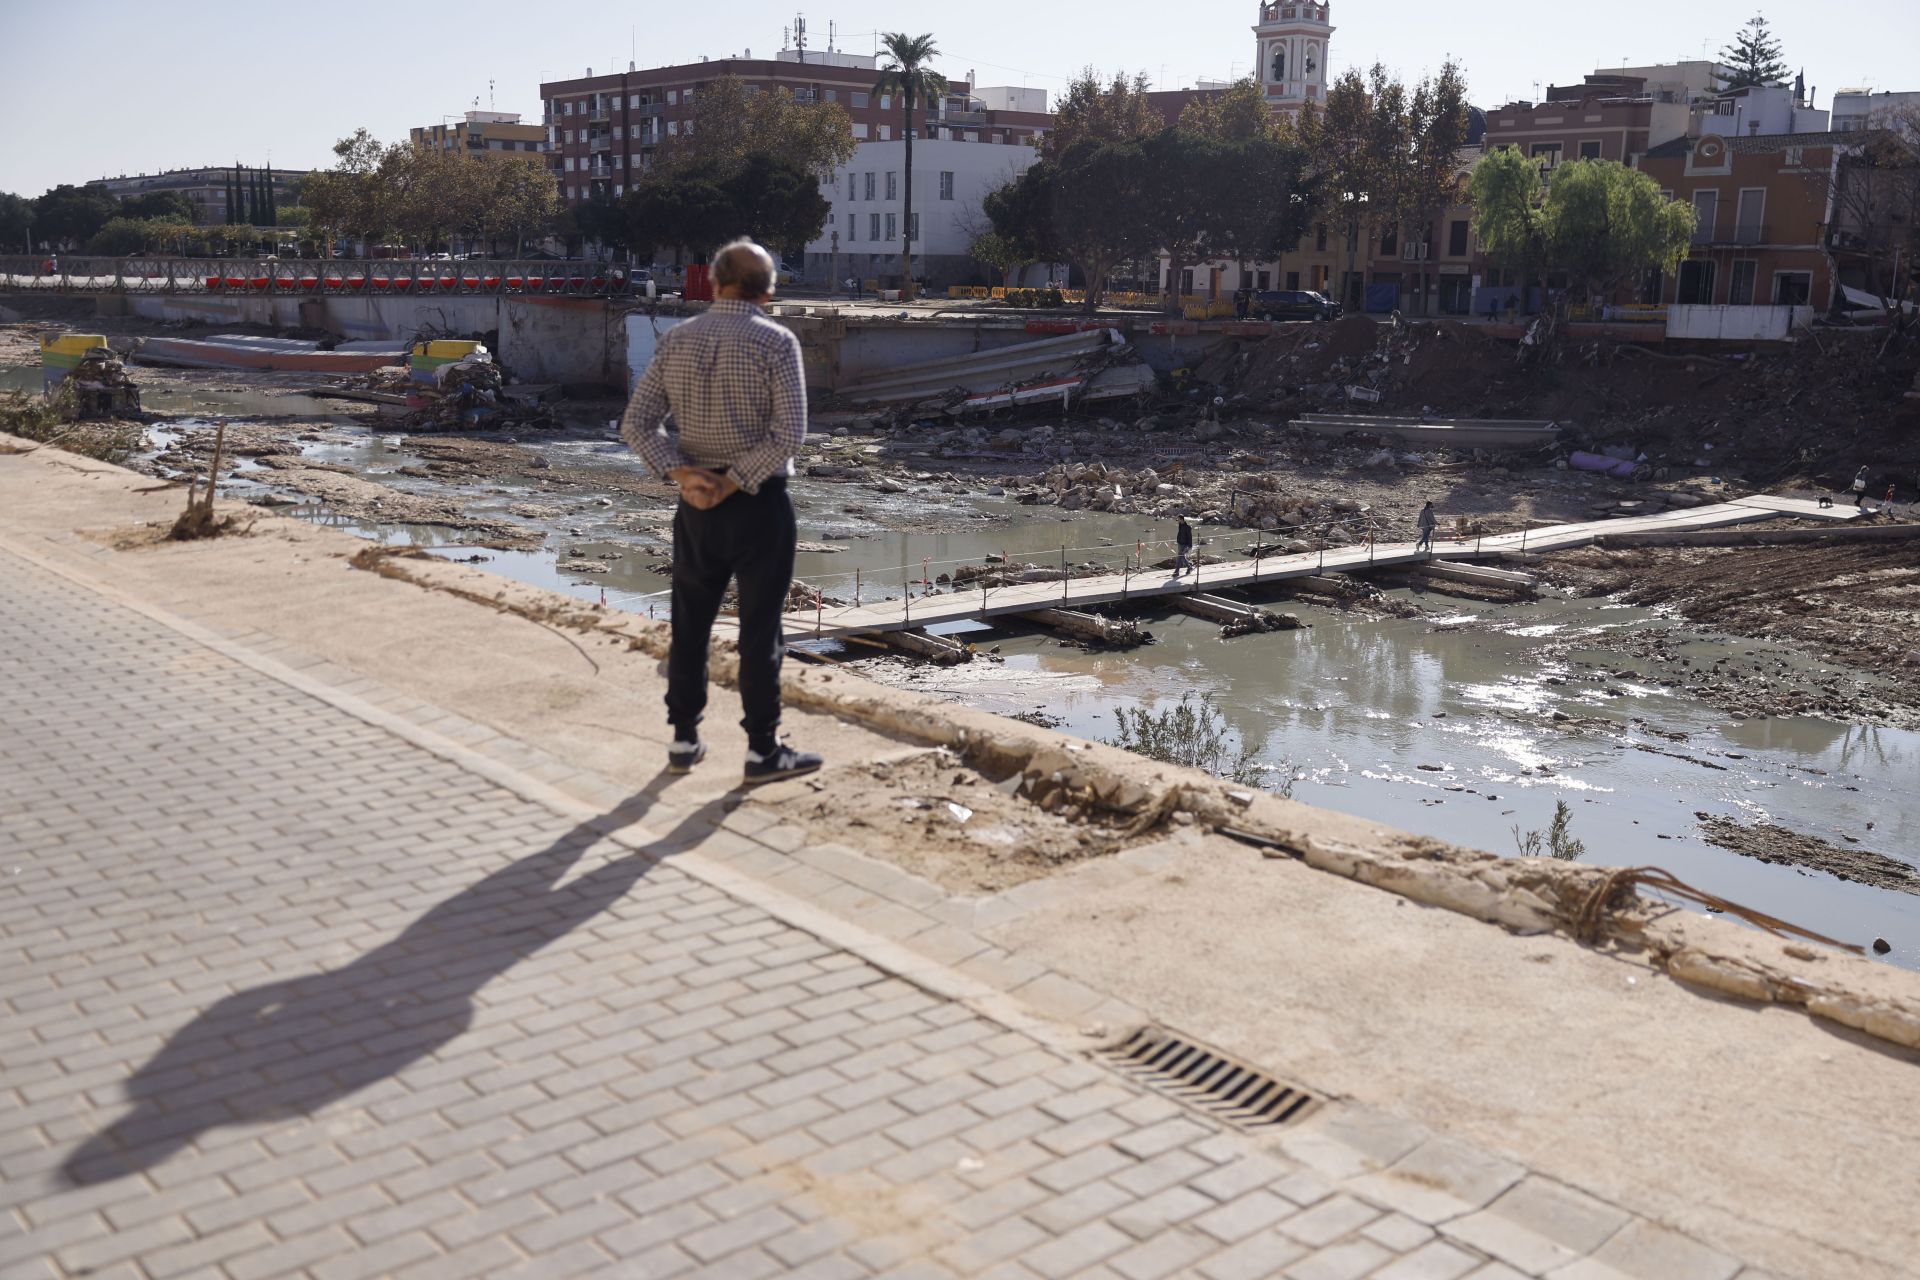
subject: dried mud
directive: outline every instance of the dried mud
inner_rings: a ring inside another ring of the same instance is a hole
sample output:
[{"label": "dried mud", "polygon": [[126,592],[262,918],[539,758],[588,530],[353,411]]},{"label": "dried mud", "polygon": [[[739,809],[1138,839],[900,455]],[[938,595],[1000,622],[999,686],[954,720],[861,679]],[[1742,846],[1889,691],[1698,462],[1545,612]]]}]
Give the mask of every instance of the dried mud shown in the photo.
[{"label": "dried mud", "polygon": [[1696,813],[1700,829],[1706,841],[1737,854],[1771,864],[1803,867],[1869,886],[1920,895],[1920,869],[1892,857],[1862,849],[1846,848],[1769,823],[1742,823],[1728,817]]}]

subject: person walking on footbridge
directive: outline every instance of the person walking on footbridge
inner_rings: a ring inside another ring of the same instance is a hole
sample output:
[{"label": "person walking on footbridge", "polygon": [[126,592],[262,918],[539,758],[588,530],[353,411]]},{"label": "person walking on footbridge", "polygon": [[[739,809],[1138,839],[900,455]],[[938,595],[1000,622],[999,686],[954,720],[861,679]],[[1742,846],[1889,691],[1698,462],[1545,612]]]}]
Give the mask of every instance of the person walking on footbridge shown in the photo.
[{"label": "person walking on footbridge", "polygon": [[1178,524],[1176,538],[1176,554],[1175,577],[1182,576],[1193,564],[1194,532],[1184,513],[1178,516]]},{"label": "person walking on footbridge", "polygon": [[1437,516],[1434,510],[1433,502],[1429,500],[1425,504],[1418,516],[1419,537],[1416,546],[1416,552],[1423,550],[1431,554],[1433,537],[1437,524]]},{"label": "person walking on footbridge", "polygon": [[1852,482],[1851,487],[1856,499],[1856,508],[1862,507],[1867,488],[1868,465],[1863,465],[1858,470]]},{"label": "person walking on footbridge", "polygon": [[686,774],[707,755],[698,733],[707,700],[710,633],[730,581],[737,582],[739,602],[739,685],[748,740],[744,780],[749,786],[817,771],[823,758],[797,751],[779,740],[783,613],[791,585],[797,542],[796,517],[786,484],[806,432],[807,406],[799,339],[764,313],[775,289],[775,261],[763,247],[743,238],[721,248],[712,259],[716,299],[704,313],[664,333],[622,419],[621,436],[654,472],[677,483],[681,497],[673,520],[672,625],[666,704],[672,734],[667,770]]}]

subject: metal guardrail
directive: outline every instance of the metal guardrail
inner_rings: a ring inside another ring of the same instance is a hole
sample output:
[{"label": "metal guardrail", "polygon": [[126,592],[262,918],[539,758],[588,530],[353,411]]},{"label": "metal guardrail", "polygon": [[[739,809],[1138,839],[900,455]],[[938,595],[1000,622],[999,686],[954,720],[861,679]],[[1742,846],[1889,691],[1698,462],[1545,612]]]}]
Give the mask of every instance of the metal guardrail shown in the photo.
[{"label": "metal guardrail", "polygon": [[410,259],[345,260],[136,257],[116,258],[32,255],[0,256],[0,291],[95,294],[231,296],[425,296],[488,295],[601,296],[626,292],[630,284],[622,270],[609,264],[572,261],[512,260],[439,261]]}]

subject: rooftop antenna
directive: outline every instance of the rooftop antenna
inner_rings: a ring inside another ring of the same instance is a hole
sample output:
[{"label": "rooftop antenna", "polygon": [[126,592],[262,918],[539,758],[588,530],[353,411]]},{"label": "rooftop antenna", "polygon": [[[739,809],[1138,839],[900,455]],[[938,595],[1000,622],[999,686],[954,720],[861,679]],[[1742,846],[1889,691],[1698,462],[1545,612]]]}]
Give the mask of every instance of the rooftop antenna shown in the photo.
[{"label": "rooftop antenna", "polygon": [[490,111],[495,108],[495,81],[490,78],[489,83],[488,101]]},{"label": "rooftop antenna", "polygon": [[794,47],[798,55],[798,59],[801,63],[805,63],[806,37],[806,21],[803,15],[796,15],[794,22]]},{"label": "rooftop antenna", "polygon": [[829,19],[829,39],[827,51],[830,54],[837,52],[836,44],[835,44],[837,33],[837,21]]}]

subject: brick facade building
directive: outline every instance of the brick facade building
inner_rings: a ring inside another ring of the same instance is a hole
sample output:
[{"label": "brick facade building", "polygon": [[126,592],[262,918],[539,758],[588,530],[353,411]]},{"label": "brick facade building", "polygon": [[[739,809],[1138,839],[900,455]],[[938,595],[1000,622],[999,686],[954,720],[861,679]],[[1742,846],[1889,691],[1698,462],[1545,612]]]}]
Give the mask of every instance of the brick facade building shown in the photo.
[{"label": "brick facade building", "polygon": [[[547,141],[565,204],[578,207],[598,188],[618,198],[651,167],[655,153],[666,140],[689,130],[701,89],[722,76],[736,76],[753,92],[781,93],[805,104],[837,104],[848,113],[856,140],[889,141],[903,136],[900,103],[874,90],[879,65],[876,57],[827,52],[783,50],[772,59],[744,56],[672,66],[588,76],[541,84]],[[979,144],[1029,145],[1052,123],[1049,113],[1028,109],[1034,90],[974,88],[970,81],[954,83],[945,99],[927,105],[915,123],[916,137]]]}]

